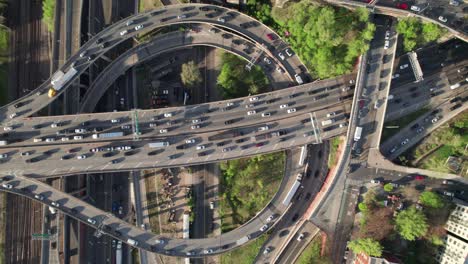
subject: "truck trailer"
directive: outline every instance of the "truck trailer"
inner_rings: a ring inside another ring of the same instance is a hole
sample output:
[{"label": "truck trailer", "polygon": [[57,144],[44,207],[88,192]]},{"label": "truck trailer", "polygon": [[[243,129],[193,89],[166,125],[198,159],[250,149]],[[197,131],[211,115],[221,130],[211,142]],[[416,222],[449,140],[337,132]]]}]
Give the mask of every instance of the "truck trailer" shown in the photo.
[{"label": "truck trailer", "polygon": [[329,120],[325,120],[321,122],[322,126],[325,126],[329,125],[333,123],[333,119],[327,119]]},{"label": "truck trailer", "polygon": [[105,138],[120,137],[124,136],[124,133],[122,132],[107,132],[109,133],[105,133],[93,134],[92,137],[94,139]]},{"label": "truck trailer", "polygon": [[169,146],[171,144],[168,142],[151,142],[153,143],[148,143],[148,146],[151,148],[157,148]]},{"label": "truck trailer", "polygon": [[49,98],[51,98],[55,96],[65,85],[66,84],[79,72],[72,66],[69,70],[65,73],[61,71],[56,72],[52,77],[51,83],[52,87],[52,88],[49,89],[48,94]]},{"label": "truck trailer", "polygon": [[356,127],[354,138],[354,142],[355,140],[356,142],[360,140],[362,132],[362,127],[358,127],[360,126]]},{"label": "truck trailer", "polygon": [[284,199],[282,203],[286,206],[288,206],[290,203],[293,197],[297,191],[297,190],[301,184],[300,182],[296,180],[289,191],[287,195]]}]

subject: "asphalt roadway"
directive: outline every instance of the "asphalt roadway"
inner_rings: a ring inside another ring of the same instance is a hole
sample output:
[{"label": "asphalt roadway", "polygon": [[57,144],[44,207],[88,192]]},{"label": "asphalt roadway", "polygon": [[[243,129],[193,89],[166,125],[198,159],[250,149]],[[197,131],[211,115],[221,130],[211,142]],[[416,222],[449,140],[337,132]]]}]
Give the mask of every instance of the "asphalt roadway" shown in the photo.
[{"label": "asphalt roadway", "polygon": [[[216,25],[220,27],[224,27],[243,35],[255,42],[262,48],[269,58],[277,64],[282,65],[285,70],[292,78],[297,73],[307,74],[307,72],[302,72],[305,68],[294,53],[283,61],[277,52],[286,49],[288,46],[275,32],[259,22],[248,16],[239,12],[221,7],[215,6],[196,4],[188,5],[171,5],[158,10],[138,14],[113,24],[99,33],[86,43],[82,45],[81,49],[75,54],[71,56],[68,60],[60,69],[65,73],[72,65],[79,71],[72,80],[85,71],[92,63],[111,49],[124,41],[137,35],[146,33],[156,28],[174,24],[193,23],[202,23]],[[0,113],[2,120],[7,120],[14,112],[18,116],[10,119],[15,119],[30,115],[38,111],[58,97],[48,98],[46,91],[50,88],[50,83],[51,77],[49,79],[29,94],[1,108]],[[137,30],[133,29],[135,25],[143,25],[143,29]],[[20,102],[24,104],[17,109],[13,106]],[[132,19],[133,23],[127,27],[126,23]],[[126,34],[121,35],[122,30],[127,30]],[[106,47],[100,47],[101,43],[106,43]],[[91,55],[95,56],[88,60],[87,56]],[[67,89],[65,86],[60,93]],[[80,54],[87,54],[81,58]],[[37,95],[38,91],[43,94]],[[218,21],[221,16],[223,18]]]}]

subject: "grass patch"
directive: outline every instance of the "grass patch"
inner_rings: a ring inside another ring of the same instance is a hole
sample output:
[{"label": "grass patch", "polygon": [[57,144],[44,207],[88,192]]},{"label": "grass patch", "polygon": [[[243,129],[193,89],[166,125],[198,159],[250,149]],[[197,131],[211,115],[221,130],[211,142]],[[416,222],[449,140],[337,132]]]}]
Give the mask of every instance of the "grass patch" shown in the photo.
[{"label": "grass patch", "polygon": [[328,167],[329,169],[333,166],[335,165],[337,158],[337,152],[340,142],[340,138],[338,137],[334,137],[336,138],[333,138],[329,141],[330,145],[330,150],[328,162]]},{"label": "grass patch", "polygon": [[42,5],[43,15],[42,19],[45,24],[46,24],[49,31],[52,32],[54,31],[54,13],[56,0],[43,0]]},{"label": "grass patch", "polygon": [[220,205],[219,210],[221,221],[221,228],[222,232],[227,232],[236,228],[255,216],[271,199],[278,189],[284,173],[285,157],[285,152],[276,153],[256,156],[255,157],[233,160],[221,163],[221,169],[222,175],[220,183]]},{"label": "grass patch", "polygon": [[[408,124],[430,111],[430,109],[426,108],[424,108],[409,114],[396,120],[385,122],[383,128],[381,142],[385,142],[386,139],[388,139],[397,133],[402,129],[408,125]],[[392,127],[393,126],[398,126],[398,128],[387,128],[388,126]]]},{"label": "grass patch", "polygon": [[296,262],[298,264],[320,264],[331,263],[331,262],[328,258],[320,256],[321,250],[321,237],[317,235],[311,242],[304,250],[299,257]]},{"label": "grass patch", "polygon": [[257,239],[245,246],[241,247],[237,249],[224,254],[220,255],[220,264],[248,264],[253,263],[262,246],[268,237],[269,233],[264,234]]},{"label": "grass patch", "polygon": [[147,198],[147,205],[150,225],[151,227],[151,231],[156,234],[160,234],[159,212],[159,206],[157,202],[157,194],[156,185],[157,177],[154,175],[149,177],[145,177],[146,194]]},{"label": "grass patch", "polygon": [[139,12],[143,12],[154,9],[160,8],[164,6],[161,0],[140,0],[139,5]]},{"label": "grass patch", "polygon": [[[455,173],[448,168],[446,163],[449,156],[453,156],[462,158],[466,157],[466,151],[465,149],[468,144],[468,111],[465,111],[457,116],[448,123],[443,125],[434,131],[427,137],[416,147],[406,152],[400,159],[410,161],[421,159],[415,166],[422,168],[442,172]],[[462,160],[461,168],[462,174],[465,170],[462,168],[466,167],[467,162]],[[428,155],[426,155],[435,149],[438,149]]]}]

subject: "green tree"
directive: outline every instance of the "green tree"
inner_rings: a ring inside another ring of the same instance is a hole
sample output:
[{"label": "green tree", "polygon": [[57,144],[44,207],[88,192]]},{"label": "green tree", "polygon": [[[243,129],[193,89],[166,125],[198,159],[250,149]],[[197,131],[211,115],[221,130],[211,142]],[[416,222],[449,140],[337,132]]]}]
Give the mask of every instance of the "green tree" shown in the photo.
[{"label": "green tree", "polygon": [[425,42],[429,42],[437,40],[443,33],[443,29],[436,24],[432,23],[423,23],[422,28],[422,35]]},{"label": "green tree", "polygon": [[420,195],[420,199],[419,197],[421,203],[426,206],[438,209],[438,208],[442,208],[444,206],[444,202],[441,196],[434,192],[429,191],[425,191]]},{"label": "green tree", "polygon": [[364,213],[366,213],[368,210],[368,208],[366,204],[364,203],[359,203],[358,206],[359,210]]},{"label": "green tree", "polygon": [[416,239],[425,235],[428,229],[427,219],[425,215],[414,207],[410,207],[409,209],[401,211],[396,217],[395,221],[396,229],[401,236],[405,239],[410,241],[414,241]]},{"label": "green tree", "polygon": [[392,192],[394,187],[393,186],[392,184],[388,183],[384,185],[384,190],[387,192]]},{"label": "green tree", "polygon": [[180,73],[182,83],[187,87],[192,88],[193,88],[198,85],[202,82],[202,77],[200,71],[194,61],[190,61],[188,62],[183,64],[182,66],[181,75]]},{"label": "green tree", "polygon": [[362,238],[360,239],[352,240],[348,245],[351,250],[356,254],[364,253],[370,256],[380,257],[382,254],[383,247],[381,246],[379,242],[371,238]]},{"label": "green tree", "polygon": [[43,20],[47,27],[50,32],[53,32],[54,28],[54,13],[56,0],[44,0],[42,3],[43,16]]}]

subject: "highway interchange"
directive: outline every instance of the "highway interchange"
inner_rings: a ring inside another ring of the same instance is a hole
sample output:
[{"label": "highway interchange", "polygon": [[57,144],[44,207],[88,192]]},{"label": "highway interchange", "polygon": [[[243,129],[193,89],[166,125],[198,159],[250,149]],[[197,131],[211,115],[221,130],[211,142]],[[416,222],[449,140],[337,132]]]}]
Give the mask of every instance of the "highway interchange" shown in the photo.
[{"label": "highway interchange", "polygon": [[[172,239],[156,240],[155,236],[130,225],[77,199],[55,190],[44,184],[23,176],[28,176],[37,178],[71,174],[79,172],[98,172],[160,167],[169,167],[242,157],[281,150],[313,142],[318,143],[325,139],[344,133],[347,129],[350,101],[353,93],[348,78],[323,81],[256,96],[181,108],[171,108],[163,110],[147,110],[87,115],[34,118],[23,117],[38,111],[52,101],[44,94],[36,96],[38,90],[44,91],[49,85],[45,83],[28,97],[16,101],[1,109],[5,117],[3,127],[12,127],[14,132],[9,132],[8,139],[13,141],[5,148],[7,156],[0,167],[4,173],[17,175],[4,178],[5,190],[33,198],[37,193],[42,195],[34,198],[53,206],[60,202],[59,209],[71,216],[92,225],[117,238],[134,238],[139,242],[138,247],[163,254],[179,256],[217,254],[237,247],[236,241],[245,234],[259,235],[258,226],[269,225],[267,218],[271,215],[281,215],[287,209],[275,204],[284,193],[279,192],[266,208],[246,225],[233,231],[214,238],[182,240]],[[113,132],[118,130],[136,129],[136,122],[141,135],[135,135],[129,130],[128,136],[120,138],[116,141],[107,139],[89,139],[91,133]],[[110,26],[115,32],[109,35],[99,34],[94,39],[100,37],[111,43],[109,47],[119,44],[114,39],[122,27],[123,21],[119,26]],[[222,22],[199,18],[199,12],[193,12],[193,16],[180,19],[187,23],[193,22],[218,24]],[[250,20],[244,15],[235,15],[231,27],[240,30],[238,25]],[[163,149],[148,149],[147,144],[154,141],[171,143]],[[158,17],[149,13],[141,15],[145,31],[156,26],[147,21],[147,16]],[[254,32],[242,33],[256,41],[267,41],[266,33],[258,34],[264,39],[258,39]],[[44,166],[44,162],[63,163],[62,167],[51,171]],[[197,144],[205,146],[197,153],[207,153],[202,155],[180,151],[189,148],[195,149]],[[13,111],[19,111],[13,106],[19,102],[28,102],[20,108],[18,116],[7,120]],[[285,67],[291,78],[299,69],[286,62]],[[108,157],[89,151],[93,148],[115,148],[98,152],[110,153]],[[321,122],[331,118],[337,118],[331,128],[323,127]],[[164,13],[168,17],[175,16],[181,10],[168,8]],[[86,43],[80,51],[98,49],[94,43]],[[226,139],[222,136],[236,140],[243,138],[250,143],[243,144]],[[116,146],[132,146],[125,152],[116,150]],[[270,46],[285,48],[284,44],[279,40]],[[58,137],[57,132],[64,129],[71,130]],[[157,161],[150,161],[157,155],[166,157]],[[284,131],[285,135],[274,136],[270,133]],[[84,159],[77,161],[76,156],[87,155]],[[70,137],[77,135],[84,138],[75,140]],[[79,60],[77,55],[73,55],[70,61]],[[261,140],[254,137],[263,135],[269,135]],[[298,59],[294,56],[294,65],[299,65]],[[88,128],[85,133],[74,130]],[[64,126],[51,127],[54,122]],[[141,156],[147,156],[149,161],[142,160]],[[45,142],[47,138],[54,138],[54,141]],[[96,223],[89,222],[89,218],[95,219]],[[40,137],[42,142],[33,142]],[[100,131],[90,132],[98,127]],[[141,140],[133,141],[134,136]],[[70,139],[61,141],[65,136]],[[196,141],[187,143],[191,138]],[[68,153],[71,148],[77,150]]]}]

